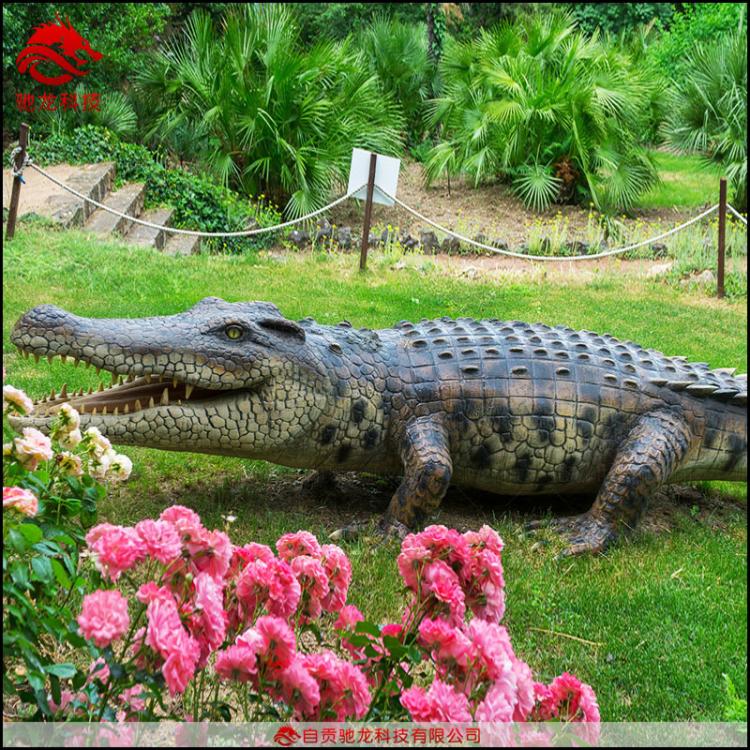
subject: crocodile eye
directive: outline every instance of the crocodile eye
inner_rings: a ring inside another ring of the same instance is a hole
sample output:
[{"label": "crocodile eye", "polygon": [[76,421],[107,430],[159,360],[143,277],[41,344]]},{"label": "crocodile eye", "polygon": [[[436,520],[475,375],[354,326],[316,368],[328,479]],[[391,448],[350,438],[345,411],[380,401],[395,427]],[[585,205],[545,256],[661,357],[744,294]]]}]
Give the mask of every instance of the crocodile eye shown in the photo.
[{"label": "crocodile eye", "polygon": [[244,331],[242,327],[238,325],[228,325],[225,329],[225,334],[229,339],[236,340],[242,337]]}]

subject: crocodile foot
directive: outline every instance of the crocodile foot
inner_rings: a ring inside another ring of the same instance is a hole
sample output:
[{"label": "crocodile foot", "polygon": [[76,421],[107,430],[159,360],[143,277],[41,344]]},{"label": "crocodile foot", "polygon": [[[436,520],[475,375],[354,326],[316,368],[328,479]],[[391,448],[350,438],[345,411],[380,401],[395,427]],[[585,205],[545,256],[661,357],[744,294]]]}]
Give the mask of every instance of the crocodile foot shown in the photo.
[{"label": "crocodile foot", "polygon": [[588,512],[578,515],[548,519],[539,519],[525,523],[524,530],[528,532],[533,532],[543,529],[550,529],[568,538],[572,545],[557,556],[561,558],[587,553],[602,554],[616,538],[616,533],[610,524]]},{"label": "crocodile foot", "polygon": [[[374,536],[381,538],[384,542],[395,539],[401,541],[410,533],[410,530],[403,524],[395,520],[389,520],[384,518],[371,530]],[[333,541],[350,541],[358,538],[371,525],[371,521],[360,521],[351,523],[346,526],[331,533],[328,537]]]}]

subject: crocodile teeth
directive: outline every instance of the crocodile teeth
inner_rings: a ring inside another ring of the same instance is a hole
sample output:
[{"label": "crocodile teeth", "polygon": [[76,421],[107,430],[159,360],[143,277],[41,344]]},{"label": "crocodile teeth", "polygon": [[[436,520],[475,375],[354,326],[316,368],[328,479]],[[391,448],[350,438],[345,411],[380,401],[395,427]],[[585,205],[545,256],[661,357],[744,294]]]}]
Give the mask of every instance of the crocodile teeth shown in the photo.
[{"label": "crocodile teeth", "polygon": [[49,364],[53,364],[52,363],[54,359],[54,355],[50,354],[46,357]]},{"label": "crocodile teeth", "polygon": [[114,410],[113,414],[116,416],[118,415],[119,411],[118,407],[115,407]]},{"label": "crocodile teeth", "polygon": [[177,387],[178,381],[176,377],[173,377],[172,380],[172,387],[175,388]]},{"label": "crocodile teeth", "polygon": [[26,351],[22,350],[21,353],[21,354],[24,359],[28,359],[30,357],[30,353]]},{"label": "crocodile teeth", "polygon": [[83,396],[84,392],[83,388],[80,388],[77,392],[77,394],[76,395],[80,397],[81,396]]},{"label": "crocodile teeth", "polygon": [[56,398],[56,393],[54,389],[51,389],[50,396],[50,400],[55,400]]},{"label": "crocodile teeth", "polygon": [[103,382],[100,381],[98,387],[98,392],[103,392],[104,390],[104,386]]},{"label": "crocodile teeth", "polygon": [[36,354],[33,355],[36,363],[38,363],[40,360],[40,355]]},{"label": "crocodile teeth", "polygon": [[75,358],[74,357],[74,361],[73,365],[76,369],[79,366],[80,362],[81,361]]},{"label": "crocodile teeth", "polygon": [[67,388],[67,384],[63,383],[60,393],[60,397],[63,399],[67,399],[68,397]]},{"label": "crocodile teeth", "polygon": [[91,395],[93,393],[93,389],[90,385],[87,391],[87,395]]},{"label": "crocodile teeth", "polygon": [[185,387],[185,399],[189,399],[192,393],[194,386],[190,384],[186,384]]},{"label": "crocodile teeth", "polygon": [[102,415],[106,415],[107,413],[107,408],[105,405],[102,410]]},{"label": "crocodile teeth", "polygon": [[154,398],[150,396],[149,401],[149,408],[154,408],[155,404]]},{"label": "crocodile teeth", "polygon": [[152,380],[150,374],[145,374],[144,377],[145,382],[148,384],[150,384]]},{"label": "crocodile teeth", "polygon": [[93,407],[92,411],[92,415],[96,415],[97,413],[97,408],[95,407]]},{"label": "crocodile teeth", "polygon": [[129,413],[130,409],[129,405],[127,404],[125,404],[124,409],[124,413],[127,414]]},{"label": "crocodile teeth", "polygon": [[101,368],[97,366],[96,368],[96,372],[97,376],[99,376],[101,372]]},{"label": "crocodile teeth", "polygon": [[86,413],[85,406],[84,404],[81,404],[78,408],[79,413],[84,414],[82,413]]},{"label": "crocodile teeth", "polygon": [[140,400],[136,399],[134,407],[136,411],[140,411],[142,408]]},{"label": "crocodile teeth", "polygon": [[134,378],[134,375],[130,374],[128,374],[126,380],[126,382],[133,382]]},{"label": "crocodile teeth", "polygon": [[161,405],[168,405],[169,403],[169,397],[168,388],[165,388],[162,393],[161,399],[160,402]]}]

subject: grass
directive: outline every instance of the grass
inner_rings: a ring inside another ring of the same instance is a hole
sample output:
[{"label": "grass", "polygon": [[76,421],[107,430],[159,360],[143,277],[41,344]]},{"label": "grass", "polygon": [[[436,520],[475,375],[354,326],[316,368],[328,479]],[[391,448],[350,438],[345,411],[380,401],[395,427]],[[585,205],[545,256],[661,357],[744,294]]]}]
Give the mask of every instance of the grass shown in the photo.
[{"label": "grass", "polygon": [[673,154],[659,151],[653,154],[661,182],[642,196],[636,207],[643,209],[676,208],[689,208],[718,203],[719,179],[721,175],[721,168],[717,166],[706,167],[699,156]]},{"label": "grass", "polygon": [[[23,311],[40,303],[54,303],[82,315],[117,317],[167,314],[181,311],[204,296],[217,295],[232,300],[261,299],[274,301],[291,319],[311,315],[327,325],[346,318],[355,326],[384,327],[400,320],[444,315],[516,318],[608,332],[666,352],[745,371],[747,314],[744,303],[713,300],[650,281],[604,277],[567,286],[545,280],[494,285],[446,276],[432,269],[391,271],[392,260],[372,254],[368,274],[357,274],[355,256],[200,256],[177,259],[72,232],[56,232],[21,224],[16,239],[4,247],[3,348],[8,380],[36,397],[65,380],[73,387],[95,384],[93,371],[19,358],[8,341],[9,328]],[[504,537],[507,605],[506,623],[518,655],[529,663],[538,678],[546,681],[568,669],[596,688],[604,720],[721,720],[727,699],[723,674],[728,675],[741,697],[746,697],[746,485],[704,484],[687,504],[660,498],[639,530],[604,557],[555,562],[554,553],[563,543],[545,531],[541,545],[519,533],[529,510],[523,506],[480,502],[469,493],[453,492],[436,520],[463,529],[492,523]],[[233,541],[271,543],[284,531],[308,528],[321,538],[353,517],[367,517],[387,495],[375,480],[364,482],[376,501],[352,485],[343,505],[311,500],[295,489],[300,473],[254,461],[126,448],[136,465],[131,481],[112,491],[99,510],[103,520],[131,524],[178,501],[197,510],[209,528],[223,526],[222,513],[239,516],[231,531]],[[398,616],[400,599],[394,547],[376,546],[365,540],[345,545],[355,570],[350,599],[371,619],[385,621]]]}]

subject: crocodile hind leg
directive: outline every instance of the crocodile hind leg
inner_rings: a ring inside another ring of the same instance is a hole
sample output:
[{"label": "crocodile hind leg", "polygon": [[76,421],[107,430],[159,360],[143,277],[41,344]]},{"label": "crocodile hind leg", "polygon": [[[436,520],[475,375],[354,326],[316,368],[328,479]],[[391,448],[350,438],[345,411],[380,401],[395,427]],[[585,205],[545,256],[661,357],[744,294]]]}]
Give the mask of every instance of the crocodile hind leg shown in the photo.
[{"label": "crocodile hind leg", "polygon": [[680,415],[665,410],[644,415],[626,436],[618,451],[590,510],[580,515],[552,520],[551,524],[544,521],[535,521],[526,525],[529,530],[550,526],[566,535],[571,540],[571,545],[562,556],[582,554],[586,552],[601,553],[624,531],[632,529],[645,508],[648,497],[659,487],[667,481],[687,452],[690,440],[690,430]]},{"label": "crocodile hind leg", "polygon": [[[379,526],[380,533],[403,539],[411,528],[436,510],[448,489],[452,473],[452,463],[448,448],[447,435],[440,421],[431,415],[414,419],[407,424],[401,448],[401,457],[404,468],[404,478],[395,493]],[[351,539],[357,535],[363,525],[355,523],[330,535],[335,539]]]}]

